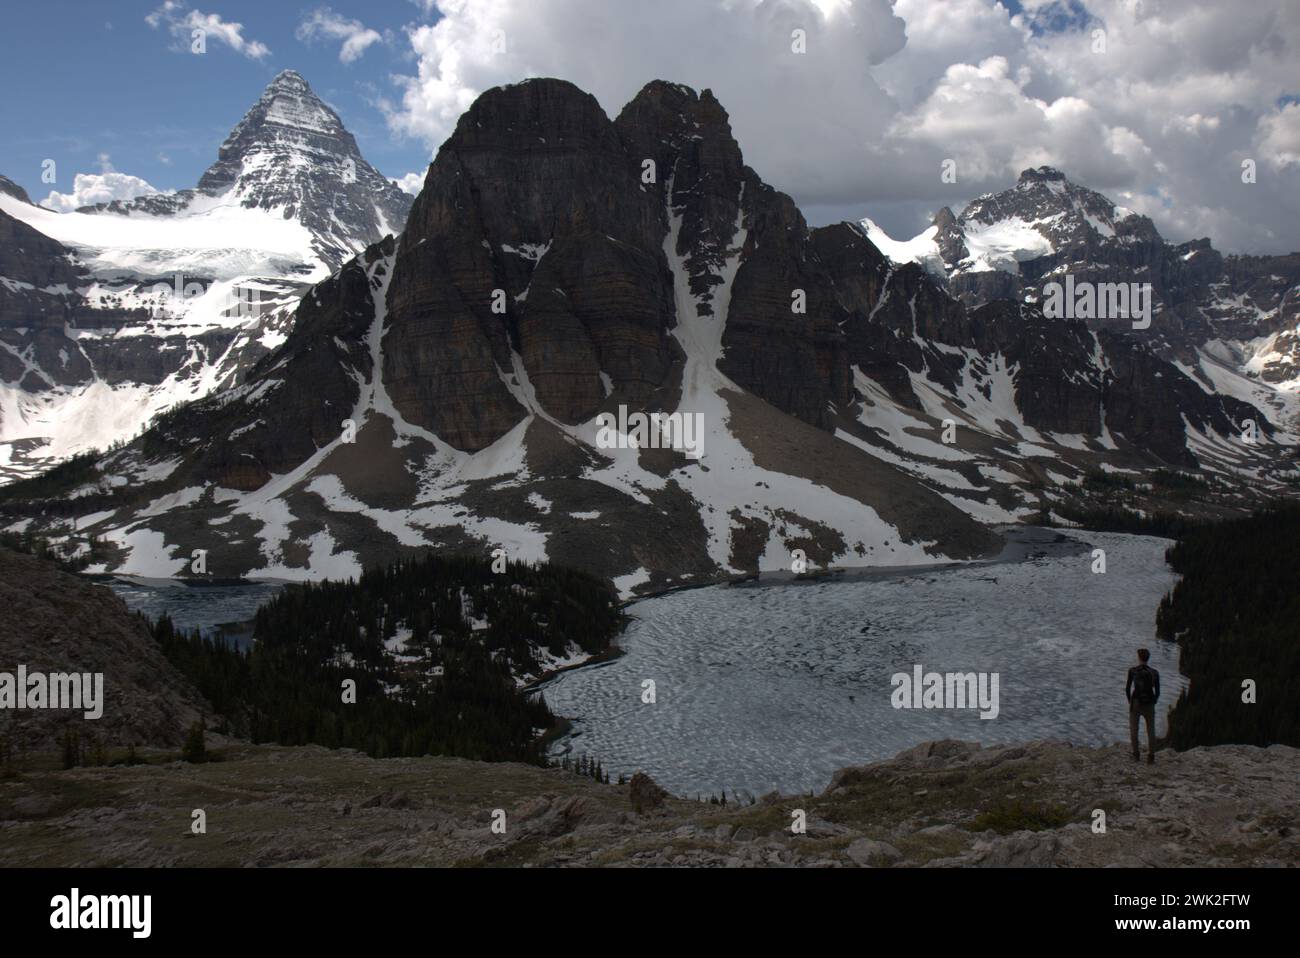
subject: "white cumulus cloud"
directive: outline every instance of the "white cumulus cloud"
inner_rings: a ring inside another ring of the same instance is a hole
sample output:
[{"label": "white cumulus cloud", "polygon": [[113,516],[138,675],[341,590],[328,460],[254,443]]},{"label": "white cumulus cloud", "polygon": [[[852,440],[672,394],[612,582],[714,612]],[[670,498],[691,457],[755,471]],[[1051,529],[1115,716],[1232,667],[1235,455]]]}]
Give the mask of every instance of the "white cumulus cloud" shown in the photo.
[{"label": "white cumulus cloud", "polygon": [[311,42],[325,39],[342,41],[338,59],[345,64],[354,62],[362,56],[368,47],[382,41],[383,37],[376,30],[366,27],[358,20],[345,18],[327,7],[322,7],[313,11],[302,20],[295,33],[296,37],[303,42]]},{"label": "white cumulus cloud", "polygon": [[99,154],[100,173],[79,173],[75,175],[72,192],[66,193],[51,191],[46,199],[42,200],[40,205],[57,212],[71,212],[81,207],[119,200],[128,200],[160,192],[142,178],[117,172],[113,168],[108,154]]},{"label": "white cumulus cloud", "polygon": [[424,171],[408,173],[399,178],[394,178],[390,180],[400,189],[413,196],[418,196],[423,186],[425,175]]},{"label": "white cumulus cloud", "polygon": [[[435,149],[454,127],[457,118],[483,90],[537,75],[567,79],[594,95],[612,116],[649,81],[658,78],[711,89],[730,113],[734,132],[760,174],[780,188],[804,190],[804,197],[838,194],[851,156],[862,162],[864,143],[894,112],[886,95],[871,77],[870,68],[903,48],[903,22],[894,16],[888,0],[656,0],[655,4],[595,3],[583,0],[437,0],[441,20],[408,31],[418,65],[417,75],[400,78],[400,100],[387,106],[393,130],[420,138]],[[804,30],[807,53],[794,53],[793,31]],[[817,144],[819,163],[811,163],[807,145]]]},{"label": "white cumulus cloud", "polygon": [[264,43],[243,37],[243,23],[226,21],[218,14],[188,8],[181,0],[166,0],[163,4],[155,9],[145,17],[145,22],[154,29],[165,27],[175,40],[177,49],[190,50],[196,30],[201,30],[205,39],[213,39],[229,47],[236,52],[255,60],[261,60],[272,52]]},{"label": "white cumulus cloud", "polygon": [[1261,156],[1279,168],[1288,165],[1300,165],[1300,102],[1290,102],[1274,113],[1261,117],[1259,127],[1260,137],[1259,141]]},{"label": "white cumulus cloud", "polygon": [[[1222,250],[1279,252],[1300,248],[1300,168],[1295,104],[1300,46],[1297,0],[1253,0],[1247,5],[1198,0],[1024,0],[1019,15],[997,0],[662,0],[651,3],[594,3],[589,0],[415,0],[439,19],[407,29],[415,72],[398,78],[395,97],[381,102],[392,130],[437,148],[472,101],[487,88],[536,76],[563,77],[593,94],[612,117],[648,81],[659,78],[712,89],[727,111],[747,161],[772,185],[793,195],[813,223],[869,215],[892,233],[911,235],[939,205],[961,206],[979,193],[1008,188],[1024,167],[1047,164],[1129,206],[1147,212],[1173,242],[1208,234]],[[1259,181],[1246,187],[1239,179],[1243,159],[1257,159]],[[957,160],[958,183],[943,184],[940,173],[946,158]],[[792,53],[791,32],[806,31],[807,53]]]}]

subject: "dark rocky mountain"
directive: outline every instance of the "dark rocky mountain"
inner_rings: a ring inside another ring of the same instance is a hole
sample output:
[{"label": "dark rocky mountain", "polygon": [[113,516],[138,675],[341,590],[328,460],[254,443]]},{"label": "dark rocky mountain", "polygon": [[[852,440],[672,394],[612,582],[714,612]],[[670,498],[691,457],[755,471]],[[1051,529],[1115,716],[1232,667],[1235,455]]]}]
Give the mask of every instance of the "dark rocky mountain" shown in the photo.
[{"label": "dark rocky mountain", "polygon": [[[74,251],[38,231],[0,209],[0,381],[27,395],[78,385],[93,377],[102,361],[107,372],[114,356],[95,340],[76,342],[67,335],[68,327],[122,325],[147,318],[146,312],[107,305],[92,305],[81,291],[94,281]],[[157,343],[151,343],[150,356],[158,361]],[[19,187],[12,195],[26,200]]]},{"label": "dark rocky mountain", "polygon": [[[1254,407],[1234,397],[1208,394],[1134,335],[1106,330],[1094,333],[1083,320],[1048,319],[1035,305],[999,299],[970,310],[951,298],[916,263],[896,267],[854,228],[844,224],[815,231],[813,240],[831,265],[834,285],[853,317],[846,325],[850,363],[883,386],[896,401],[912,409],[925,409],[913,387],[913,381],[952,392],[973,381],[984,398],[992,400],[997,368],[1014,369],[1014,406],[1005,412],[1017,413],[1025,426],[1042,433],[1082,436],[1101,445],[1119,437],[1171,464],[1196,468],[1198,461],[1188,446],[1184,420],[1199,432],[1233,434],[1242,420],[1258,416]],[[877,285],[861,282],[863,276],[875,277]],[[1271,423],[1262,424],[1271,436]]]},{"label": "dark rocky mountain", "polygon": [[[1204,388],[1132,330],[1092,329],[1086,321],[1049,318],[1032,303],[1002,300],[971,309],[918,264],[893,264],[853,225],[810,230],[795,205],[748,168],[714,95],[656,80],[610,121],[591,96],[560,80],[533,80],[483,93],[436,155],[401,236],[372,245],[304,297],[285,342],[251,369],[242,384],[176,410],[134,443],[53,484],[11,489],[0,509],[38,527],[82,513],[115,550],[110,569],[175,575],[203,548],[211,574],[338,575],[427,546],[553,559],[609,576],[625,593],[729,574],[789,569],[801,552],[814,566],[911,563],[988,555],[999,547],[985,525],[1049,513],[1085,473],[1184,467],[1248,477],[1265,494],[1289,481],[1283,434],[1245,400]],[[699,417],[699,456],[649,440],[611,445],[600,416],[631,413]],[[940,213],[949,256],[980,245],[975,228]],[[1125,222],[1081,191],[1071,197],[1083,225]],[[1045,173],[1025,187],[1043,203],[1059,182]],[[1258,443],[1241,440],[1244,419],[1260,420]],[[976,213],[1000,217],[1003,207],[988,201]]]},{"label": "dark rocky mountain", "polygon": [[58,329],[61,338],[63,324],[69,319],[73,304],[80,297],[73,291],[84,279],[84,272],[74,264],[69,250],[14,217],[0,210],[0,330],[8,331],[20,328]]},{"label": "dark rocky mountain", "polygon": [[[827,401],[846,399],[844,357],[819,356],[819,337],[835,339],[824,308],[829,303],[807,257],[805,223],[789,198],[765,185],[743,162],[723,109],[708,91],[701,95],[667,83],[650,84],[611,124],[592,97],[558,84],[532,83],[487,93],[470,108],[436,161],[408,222],[390,290],[385,379],[398,414],[463,450],[478,451],[500,438],[527,414],[497,370],[512,370],[516,353],[544,411],[569,425],[592,418],[608,397],[642,405],[667,386],[683,345],[672,335],[675,313],[673,278],[667,257],[680,257],[690,294],[699,298],[701,316],[715,316],[717,290],[739,222],[745,224],[744,248],[730,288],[731,310],[723,333],[721,371],[744,389],[813,424],[825,425]],[[814,298],[805,316],[791,314],[791,289],[806,288]],[[493,289],[504,289],[510,309],[498,318],[489,310]],[[835,397],[817,368],[822,358],[837,373]],[[670,216],[680,216],[676,248],[665,250]],[[654,162],[655,183],[639,182],[644,159]],[[769,348],[778,329],[786,348]]]}]

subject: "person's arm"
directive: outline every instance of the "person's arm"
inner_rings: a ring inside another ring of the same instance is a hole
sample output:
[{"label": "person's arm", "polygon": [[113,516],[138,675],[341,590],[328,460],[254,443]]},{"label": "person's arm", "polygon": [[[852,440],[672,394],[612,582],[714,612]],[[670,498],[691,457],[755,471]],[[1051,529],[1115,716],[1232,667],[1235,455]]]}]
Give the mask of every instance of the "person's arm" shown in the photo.
[{"label": "person's arm", "polygon": [[1154,701],[1158,701],[1160,694],[1160,679],[1158,671],[1152,669],[1154,685]]},{"label": "person's arm", "polygon": [[1133,671],[1131,668],[1128,670],[1125,688],[1125,698],[1131,702],[1132,698],[1131,692],[1133,681]]}]

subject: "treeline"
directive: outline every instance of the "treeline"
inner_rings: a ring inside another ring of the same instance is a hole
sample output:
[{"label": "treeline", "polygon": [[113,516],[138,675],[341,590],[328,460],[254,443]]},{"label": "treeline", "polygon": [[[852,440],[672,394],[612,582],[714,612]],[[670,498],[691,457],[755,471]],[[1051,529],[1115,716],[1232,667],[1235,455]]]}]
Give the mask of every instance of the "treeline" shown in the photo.
[{"label": "treeline", "polygon": [[[254,741],[356,748],[376,757],[440,754],[493,761],[544,762],[538,730],[551,728],[556,721],[541,699],[520,692],[516,677],[539,669],[534,652],[543,648],[562,655],[573,641],[588,654],[605,650],[623,622],[615,591],[605,582],[575,570],[511,563],[498,575],[480,558],[429,556],[366,572],[357,582],[293,585],[258,609],[251,648],[242,652],[220,640],[181,632],[165,617],[151,626],[166,655],[195,685],[230,726],[222,730]],[[345,703],[343,689],[346,680],[355,682],[355,701]]]},{"label": "treeline", "polygon": [[72,456],[36,475],[14,481],[0,488],[0,502],[44,499],[63,494],[78,486],[99,479],[96,464],[101,453],[92,450]]},{"label": "treeline", "polygon": [[[1190,529],[1167,551],[1166,559],[1182,579],[1161,602],[1157,618],[1157,635],[1180,645],[1180,669],[1191,681],[1170,714],[1170,742],[1176,748],[1233,743],[1265,746],[1277,743],[1300,747],[1300,504],[1277,505],[1246,518]],[[1245,680],[1255,683],[1255,704],[1243,702]]]},{"label": "treeline", "polygon": [[[489,561],[470,556],[436,557],[432,555],[366,571],[356,583],[322,582],[290,587],[257,610],[254,636],[273,644],[289,641],[303,645],[318,657],[341,651],[372,668],[383,667],[383,641],[407,636],[403,654],[420,654],[436,667],[446,656],[470,646],[487,649],[518,674],[538,671],[537,651],[544,649],[560,657],[573,642],[589,655],[604,651],[622,623],[616,592],[607,582],[576,570],[544,564],[509,563],[497,574]],[[474,619],[483,627],[471,628]]]},{"label": "treeline", "polygon": [[92,534],[79,543],[70,528],[65,539],[56,545],[47,537],[30,533],[0,532],[0,547],[51,561],[65,571],[76,572],[83,570],[93,562],[103,561],[107,557],[108,548],[104,541]]},{"label": "treeline", "polygon": [[[1061,488],[1069,497],[1064,501],[1042,506],[1038,520],[1040,525],[1053,525],[1052,512],[1070,524],[1091,531],[1115,532],[1176,538],[1206,521],[1181,514],[1179,508],[1193,509],[1199,500],[1209,501],[1217,489],[1211,480],[1195,474],[1161,467],[1137,479],[1124,473],[1090,469],[1079,482],[1065,482]],[[1134,501],[1158,502],[1157,507],[1140,510],[1130,507]]]},{"label": "treeline", "polygon": [[[1051,509],[1065,521],[1088,531],[1113,532],[1176,538],[1202,525],[1202,521],[1167,512],[1144,513],[1115,505],[1084,505],[1072,503],[1054,505]],[[1038,524],[1046,526],[1060,525],[1053,520],[1049,511],[1044,510],[1038,517]]]}]

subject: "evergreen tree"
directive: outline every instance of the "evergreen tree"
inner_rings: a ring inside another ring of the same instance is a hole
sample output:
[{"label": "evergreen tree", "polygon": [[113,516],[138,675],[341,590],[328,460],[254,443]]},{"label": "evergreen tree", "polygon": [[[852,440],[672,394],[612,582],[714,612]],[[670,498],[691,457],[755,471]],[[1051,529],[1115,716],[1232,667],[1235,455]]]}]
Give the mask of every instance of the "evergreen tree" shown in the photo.
[{"label": "evergreen tree", "polygon": [[205,761],[207,757],[206,750],[204,720],[199,720],[192,725],[182,750],[182,759],[187,762],[194,763],[200,763]]},{"label": "evergreen tree", "polygon": [[[1300,506],[1285,503],[1246,518],[1188,530],[1167,553],[1168,562],[1182,577],[1161,603],[1157,614],[1157,635],[1180,645],[1180,669],[1190,680],[1190,688],[1180,696],[1169,716],[1171,745],[1178,749],[1217,744],[1300,745],[1300,631]],[[1248,702],[1246,682],[1253,683],[1255,702]]]}]

